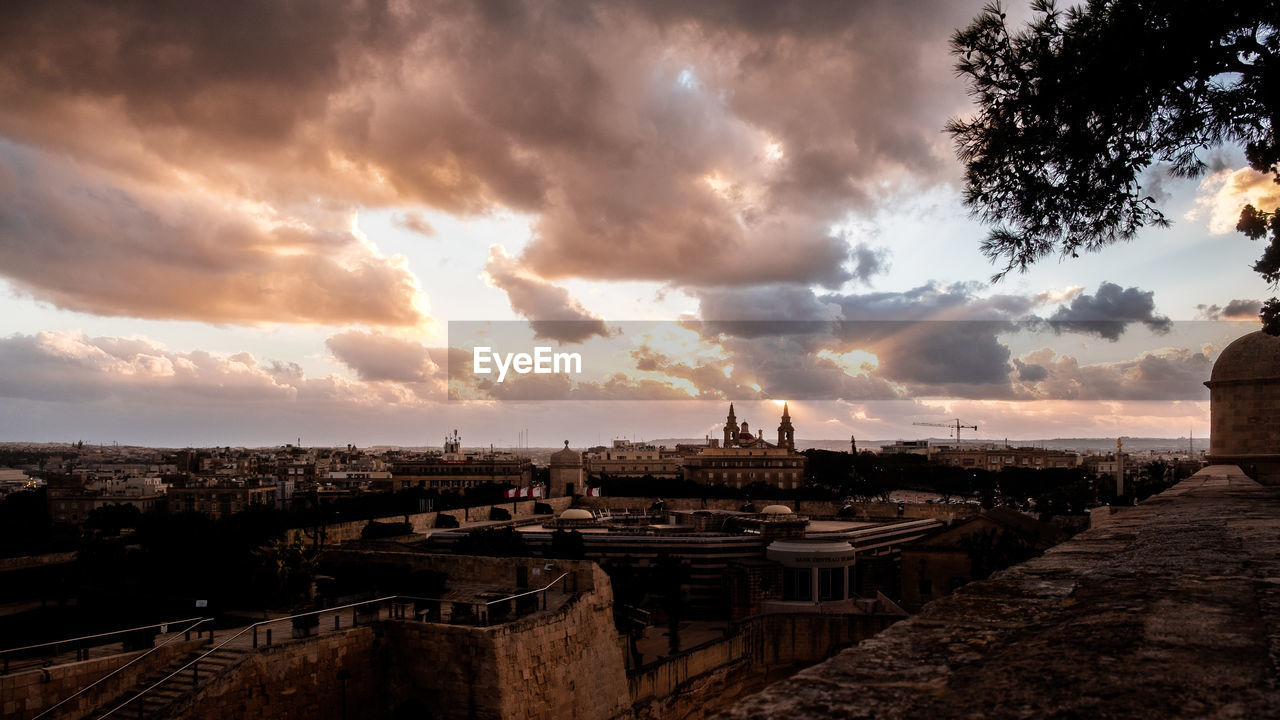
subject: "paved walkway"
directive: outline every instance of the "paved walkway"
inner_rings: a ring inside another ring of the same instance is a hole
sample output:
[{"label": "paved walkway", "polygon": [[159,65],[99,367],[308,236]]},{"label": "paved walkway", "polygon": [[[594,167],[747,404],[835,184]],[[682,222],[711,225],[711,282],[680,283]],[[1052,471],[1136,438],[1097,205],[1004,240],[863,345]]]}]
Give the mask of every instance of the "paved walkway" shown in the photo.
[{"label": "paved walkway", "polygon": [[839,655],[742,701],[722,715],[727,718],[1280,718],[1280,487],[1263,487],[1224,467],[1211,468],[1137,507],[1112,514],[1103,526],[1087,531],[1038,558],[927,605],[922,613]]}]

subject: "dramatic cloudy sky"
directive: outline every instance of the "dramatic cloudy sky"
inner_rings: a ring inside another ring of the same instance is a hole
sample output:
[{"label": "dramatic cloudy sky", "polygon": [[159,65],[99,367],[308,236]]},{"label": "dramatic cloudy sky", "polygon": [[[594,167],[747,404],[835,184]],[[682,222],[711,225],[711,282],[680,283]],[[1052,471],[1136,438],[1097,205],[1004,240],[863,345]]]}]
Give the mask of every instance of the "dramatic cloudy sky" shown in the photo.
[{"label": "dramatic cloudy sky", "polygon": [[[981,2],[736,3],[344,2],[113,3],[11,0],[0,11],[0,440],[75,440],[161,444],[433,444],[455,426],[469,443],[511,444],[524,428],[533,444],[586,444],[615,437],[699,436],[714,430],[730,397],[758,427],[776,425],[776,401],[790,400],[801,438],[916,437],[912,422],[961,418],[994,438],[1206,434],[1209,408],[1202,382],[1223,344],[1250,330],[1266,285],[1249,269],[1259,249],[1232,229],[1241,204],[1280,202],[1278,187],[1247,169],[1238,148],[1212,150],[1206,178],[1181,182],[1153,174],[1148,185],[1175,223],[1105,253],[1044,265],[994,286],[978,245],[984,233],[959,204],[959,168],[942,124],[970,108],[947,51],[948,36],[978,12]],[[530,321],[530,338],[580,347],[621,342],[625,368],[561,386],[468,387],[467,400],[448,400],[449,321]],[[653,321],[648,335],[617,321]]]}]

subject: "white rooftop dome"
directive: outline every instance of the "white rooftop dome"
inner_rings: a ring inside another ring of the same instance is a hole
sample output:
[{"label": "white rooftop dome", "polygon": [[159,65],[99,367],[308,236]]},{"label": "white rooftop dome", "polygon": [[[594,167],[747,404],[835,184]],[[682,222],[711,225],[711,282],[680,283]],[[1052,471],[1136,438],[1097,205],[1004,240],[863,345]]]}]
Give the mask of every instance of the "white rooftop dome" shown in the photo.
[{"label": "white rooftop dome", "polygon": [[783,505],[768,505],[760,513],[767,515],[779,515],[792,514],[793,511],[788,507]]},{"label": "white rooftop dome", "polygon": [[578,508],[572,508],[564,511],[558,516],[559,519],[574,520],[588,520],[593,519],[591,512],[587,510]]}]

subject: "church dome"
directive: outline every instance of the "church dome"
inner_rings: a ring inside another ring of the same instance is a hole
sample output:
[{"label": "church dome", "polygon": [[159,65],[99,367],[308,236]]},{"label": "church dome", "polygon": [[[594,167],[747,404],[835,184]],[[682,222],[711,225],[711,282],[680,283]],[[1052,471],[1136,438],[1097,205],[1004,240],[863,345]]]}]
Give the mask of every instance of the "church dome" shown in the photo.
[{"label": "church dome", "polygon": [[1262,331],[1257,331],[1238,338],[1223,349],[1213,367],[1210,382],[1221,382],[1247,380],[1273,380],[1280,379],[1280,337],[1269,335]]},{"label": "church dome", "polygon": [[761,512],[766,515],[789,515],[793,512],[789,507],[782,505],[768,505]]},{"label": "church dome", "polygon": [[565,445],[563,449],[551,454],[549,463],[553,466],[558,466],[562,467],[566,466],[573,467],[581,466],[582,462],[581,454],[569,448],[568,444],[568,440],[564,440]]},{"label": "church dome", "polygon": [[589,520],[593,519],[591,512],[587,510],[579,508],[572,508],[564,511],[558,516],[558,519],[567,520]]}]

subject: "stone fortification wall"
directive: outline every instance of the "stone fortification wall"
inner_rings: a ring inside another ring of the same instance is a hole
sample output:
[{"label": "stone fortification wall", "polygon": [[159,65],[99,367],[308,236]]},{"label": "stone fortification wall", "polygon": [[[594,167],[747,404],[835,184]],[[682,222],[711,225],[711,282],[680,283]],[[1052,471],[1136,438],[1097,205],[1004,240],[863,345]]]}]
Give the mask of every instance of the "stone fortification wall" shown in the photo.
[{"label": "stone fortification wall", "polygon": [[498,717],[555,720],[563,718],[604,719],[612,717],[627,706],[629,700],[623,646],[614,626],[612,592],[607,576],[592,563],[594,592],[583,594],[553,622],[539,622],[536,617],[497,628],[493,635],[496,654],[503,661],[498,663],[497,680],[507,688]]},{"label": "stone fortification wall", "polygon": [[[572,498],[561,497],[534,500],[530,499],[451,510],[422,513],[408,514],[407,518],[415,533],[421,533],[436,527],[436,518],[442,514],[451,515],[461,522],[487,521],[492,508],[501,508],[511,513],[513,518],[532,516],[536,503],[545,503],[551,506],[553,512],[558,513],[571,505]],[[367,524],[367,519],[342,523],[325,525],[325,542],[331,544],[360,539],[363,530]],[[286,537],[290,542],[296,541],[309,542],[311,530],[299,528],[288,530]],[[384,522],[404,522],[406,515],[395,515],[375,519]]]},{"label": "stone fortification wall", "polygon": [[[30,718],[137,658],[146,651],[138,651],[0,675],[0,718]],[[76,699],[62,706],[56,713],[58,717],[77,718],[118,696],[141,680],[145,676],[189,653],[207,647],[207,639],[193,639],[189,641],[179,639],[157,649],[148,656]]]},{"label": "stone fortification wall", "polygon": [[195,693],[170,707],[165,717],[187,720],[227,720],[231,718],[306,718],[310,720],[334,720],[385,717],[388,664],[384,627],[380,624],[353,628],[345,632],[292,641],[257,650]]},{"label": "stone fortification wall", "polygon": [[707,643],[632,673],[629,679],[632,707],[627,716],[636,720],[689,720],[706,717],[742,696],[759,690],[773,680],[789,675],[798,668],[824,660],[840,649],[854,644],[881,631],[900,618],[896,616],[803,614],[760,616],[747,620],[729,637]]},{"label": "stone fortification wall", "polygon": [[954,718],[1106,717],[1110,718],[1275,717],[1280,704],[1280,583],[1280,489],[1253,483],[1235,467],[1214,466],[1050,550],[1041,556],[926,605],[921,613],[852,648],[740,702],[722,716],[735,720],[754,718]]},{"label": "stone fortification wall", "polygon": [[[958,520],[978,515],[982,511],[978,505],[966,504],[902,503],[903,515],[898,514],[899,503],[862,502],[851,504],[854,519],[866,520],[883,519],[936,519],[945,521]],[[630,497],[580,497],[575,499],[576,506],[594,509],[601,509],[641,511],[653,504],[656,498]],[[757,509],[769,504],[784,504],[798,514],[819,517],[834,517],[845,504],[840,502],[805,500],[760,500],[755,502]],[[663,498],[667,510],[739,510],[745,501],[740,499],[710,498]]]},{"label": "stone fortification wall", "polygon": [[[341,718],[381,718],[403,713],[409,717],[430,717],[438,719],[505,718],[608,720],[629,704],[623,652],[612,622],[612,597],[606,575],[592,564],[578,562],[573,570],[588,577],[582,582],[593,591],[581,592],[555,611],[539,613],[508,624],[489,627],[469,627],[407,621],[384,621],[338,633],[288,642],[257,651],[173,709],[169,716],[195,720],[224,720],[229,717],[334,720]],[[472,571],[482,575],[487,563],[510,562],[496,559],[446,557],[446,561],[477,561]],[[345,673],[346,716],[343,712],[343,682],[340,673]]]},{"label": "stone fortification wall", "polygon": [[582,594],[553,614],[532,616],[506,625],[489,628],[464,628],[415,623],[396,623],[390,644],[394,681],[389,691],[398,704],[419,703],[439,719],[506,718],[606,720],[622,712],[629,704],[623,649],[613,625],[611,594],[606,576],[596,568],[595,592]]}]

